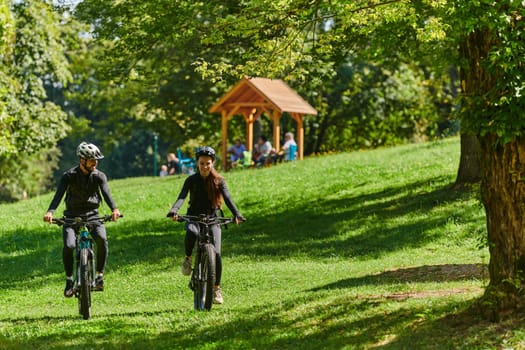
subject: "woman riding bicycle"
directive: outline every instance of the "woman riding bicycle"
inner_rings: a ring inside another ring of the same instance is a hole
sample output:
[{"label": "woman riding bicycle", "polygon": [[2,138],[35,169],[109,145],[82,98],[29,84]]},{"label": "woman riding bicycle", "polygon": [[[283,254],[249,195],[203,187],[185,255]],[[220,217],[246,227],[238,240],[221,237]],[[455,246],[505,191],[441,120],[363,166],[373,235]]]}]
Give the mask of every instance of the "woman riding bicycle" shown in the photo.
[{"label": "woman riding bicycle", "polygon": [[[215,218],[221,210],[223,200],[234,216],[236,225],[245,220],[240,213],[230,196],[225,180],[214,168],[214,163],[216,154],[213,148],[206,146],[199,149],[196,154],[196,158],[198,170],[195,174],[188,176],[176,201],[172,207],[168,215],[175,221],[177,221],[178,215],[178,211],[183,204],[189,192],[190,195],[189,204],[187,214],[197,216],[204,214]],[[221,249],[221,230],[220,225],[212,225],[212,229],[214,240],[214,245],[217,253],[216,262],[216,282],[214,288],[214,303],[219,304],[223,304],[223,299],[220,287],[221,276],[222,272]],[[197,224],[186,224],[185,249],[185,257],[182,266],[182,271],[183,275],[191,275],[191,268],[192,252],[196,241],[199,228]]]}]

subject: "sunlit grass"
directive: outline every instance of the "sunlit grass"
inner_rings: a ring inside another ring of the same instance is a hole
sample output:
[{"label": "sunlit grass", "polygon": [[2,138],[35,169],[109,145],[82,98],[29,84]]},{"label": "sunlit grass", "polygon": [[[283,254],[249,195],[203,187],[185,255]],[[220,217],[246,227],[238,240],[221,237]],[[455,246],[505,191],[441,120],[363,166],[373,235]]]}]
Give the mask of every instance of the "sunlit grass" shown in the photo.
[{"label": "sunlit grass", "polygon": [[485,232],[483,211],[476,198],[475,190],[458,192],[452,189],[459,161],[459,138],[430,143],[314,157],[269,168],[224,173],[234,199],[248,221],[239,226],[231,226],[223,232],[223,292],[226,304],[214,307],[210,312],[195,312],[187,278],[179,274],[183,251],[183,226],[165,218],[183,183],[185,177],[139,178],[111,181],[111,190],[125,218],[107,225],[110,247],[105,292],[93,294],[93,319],[84,322],[78,314],[76,300],[62,298],[63,281],[60,228],[42,223],[42,217],[52,197],[52,193],[15,204],[0,204],[3,217],[0,226],[0,267],[4,277],[0,281],[0,349],[250,349],[464,349],[517,348],[524,346],[523,320],[508,320],[495,327],[471,314],[467,308],[482,294],[487,281],[488,250],[477,248]]}]

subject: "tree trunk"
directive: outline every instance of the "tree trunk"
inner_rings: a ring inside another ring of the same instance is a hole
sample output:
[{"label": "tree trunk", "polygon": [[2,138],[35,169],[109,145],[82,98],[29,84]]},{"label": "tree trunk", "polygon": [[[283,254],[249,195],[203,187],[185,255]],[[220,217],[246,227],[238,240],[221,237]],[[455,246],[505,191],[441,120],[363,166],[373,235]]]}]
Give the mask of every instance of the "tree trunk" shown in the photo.
[{"label": "tree trunk", "polygon": [[[481,181],[480,185],[481,197],[486,213],[487,236],[490,255],[489,270],[490,281],[479,303],[481,312],[496,322],[502,312],[519,309],[525,305],[524,289],[525,285],[525,187],[524,183],[525,169],[525,136],[516,137],[508,141],[493,133],[480,130],[493,120],[487,113],[488,99],[496,95],[494,89],[498,80],[498,71],[486,70],[486,65],[491,49],[499,45],[499,36],[487,27],[470,33],[460,47],[461,56],[468,63],[460,69],[463,98],[462,106],[463,112],[462,127],[471,128],[465,131],[476,132],[480,148],[480,167]],[[485,111],[481,117],[478,111]]]},{"label": "tree trunk", "polygon": [[482,174],[481,187],[482,201],[486,211],[486,218],[490,256],[489,269],[490,281],[480,304],[487,315],[496,320],[501,312],[511,309],[520,309],[524,304],[525,300],[522,292],[525,285],[525,188],[524,180],[525,172],[525,137],[521,137],[503,145],[498,143],[497,135],[490,134],[479,138],[481,151],[481,170]]},{"label": "tree trunk", "polygon": [[460,162],[456,180],[455,183],[455,187],[459,188],[477,183],[481,180],[480,165],[480,148],[478,138],[474,135],[472,135],[461,133],[461,137]]}]

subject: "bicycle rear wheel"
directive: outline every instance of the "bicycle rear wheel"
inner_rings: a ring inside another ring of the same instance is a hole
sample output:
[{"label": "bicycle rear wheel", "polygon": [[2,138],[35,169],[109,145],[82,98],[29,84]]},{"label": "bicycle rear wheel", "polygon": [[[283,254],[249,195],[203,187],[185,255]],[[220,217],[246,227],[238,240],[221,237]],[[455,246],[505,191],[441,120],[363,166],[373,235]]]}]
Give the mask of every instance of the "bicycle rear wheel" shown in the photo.
[{"label": "bicycle rear wheel", "polygon": [[214,247],[212,244],[206,244],[198,259],[196,267],[197,271],[194,292],[194,307],[198,310],[210,310],[213,304],[213,289],[216,277],[216,255]]},{"label": "bicycle rear wheel", "polygon": [[80,254],[80,292],[79,296],[80,312],[85,320],[90,319],[91,317],[91,278],[89,260],[89,249],[81,249]]}]

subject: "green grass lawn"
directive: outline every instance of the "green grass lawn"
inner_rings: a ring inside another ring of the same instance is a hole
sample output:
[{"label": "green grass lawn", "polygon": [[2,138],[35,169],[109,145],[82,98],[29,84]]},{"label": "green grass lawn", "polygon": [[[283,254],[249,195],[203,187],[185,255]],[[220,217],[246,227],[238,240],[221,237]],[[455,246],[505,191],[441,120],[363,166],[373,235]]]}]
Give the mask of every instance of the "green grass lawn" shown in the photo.
[{"label": "green grass lawn", "polygon": [[140,178],[110,181],[112,193],[125,217],[118,222],[107,224],[110,248],[104,292],[93,294],[93,318],[85,322],[78,314],[76,299],[63,298],[64,278],[61,259],[61,232],[57,226],[45,224],[42,219],[53,193],[18,203],[1,205],[0,244],[0,349],[256,349],[525,349],[525,320],[510,317],[495,325],[480,319],[470,307],[482,293],[487,283],[488,250],[482,246],[485,234],[484,213],[475,191],[456,191],[452,189],[459,162],[459,139],[451,138],[443,141],[376,150],[313,157],[269,168],[235,171],[224,174],[236,203],[248,220],[240,226],[231,226],[223,232],[223,292],[226,303],[206,312],[195,312],[187,277],[180,273],[183,251],[184,227],[165,218],[182,185],[184,177]]}]

